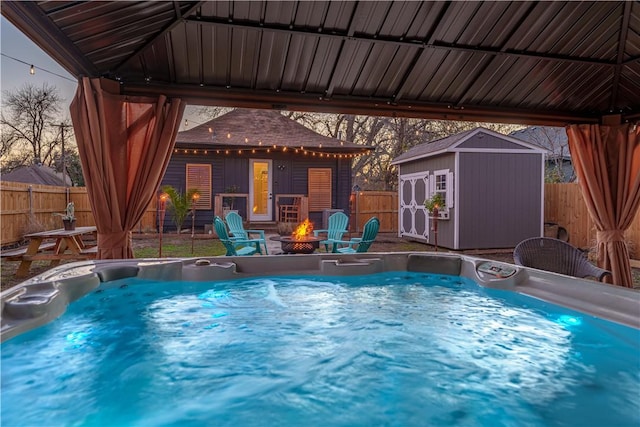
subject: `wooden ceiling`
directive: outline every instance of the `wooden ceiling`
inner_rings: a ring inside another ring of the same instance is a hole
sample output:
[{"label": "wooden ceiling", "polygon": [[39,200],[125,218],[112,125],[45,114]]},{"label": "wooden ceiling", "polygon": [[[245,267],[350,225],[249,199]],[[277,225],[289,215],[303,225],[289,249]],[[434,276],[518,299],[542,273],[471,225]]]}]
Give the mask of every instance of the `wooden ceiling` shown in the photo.
[{"label": "wooden ceiling", "polygon": [[162,94],[178,96],[192,104],[432,118],[551,125],[599,122],[603,116],[620,115],[622,121],[640,120],[640,1],[563,2],[381,1],[30,1],[20,2],[2,1],[2,14],[75,76],[103,77],[119,81],[122,94]]}]

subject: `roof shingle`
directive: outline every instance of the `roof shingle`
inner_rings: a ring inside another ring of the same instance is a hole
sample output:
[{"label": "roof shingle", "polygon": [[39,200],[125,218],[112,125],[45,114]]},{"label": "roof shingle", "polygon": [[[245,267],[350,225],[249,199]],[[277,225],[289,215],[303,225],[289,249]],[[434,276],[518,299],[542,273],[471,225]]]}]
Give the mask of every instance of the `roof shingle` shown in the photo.
[{"label": "roof shingle", "polygon": [[236,109],[230,112],[191,129],[177,134],[176,145],[182,147],[190,145],[260,147],[267,147],[275,145],[279,147],[302,147],[321,151],[325,149],[344,152],[361,152],[371,149],[369,147],[321,135],[299,123],[284,116],[277,111],[252,109]]}]

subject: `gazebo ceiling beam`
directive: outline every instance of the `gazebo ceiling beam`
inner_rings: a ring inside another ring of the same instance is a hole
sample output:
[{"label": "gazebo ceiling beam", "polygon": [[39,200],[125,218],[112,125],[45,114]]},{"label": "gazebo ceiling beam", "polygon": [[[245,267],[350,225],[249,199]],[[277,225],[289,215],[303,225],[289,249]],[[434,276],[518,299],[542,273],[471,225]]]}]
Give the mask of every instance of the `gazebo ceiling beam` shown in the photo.
[{"label": "gazebo ceiling beam", "polygon": [[622,66],[627,38],[632,2],[625,2],[623,16],[620,29],[620,36],[618,45],[618,49],[616,61],[616,66],[614,72],[612,88],[613,88],[610,103],[610,108],[613,109],[617,103],[618,97],[620,76],[622,71]]},{"label": "gazebo ceiling beam", "polygon": [[315,94],[279,92],[275,103],[273,91],[259,91],[247,89],[233,89],[187,85],[131,84],[123,83],[120,92],[127,95],[164,95],[183,99],[189,104],[283,110],[403,117],[445,120],[459,120],[489,122],[518,123],[536,125],[563,126],[570,123],[599,123],[599,115],[587,116],[572,112],[526,110],[511,108],[497,108],[468,106],[458,107],[448,104],[422,103],[395,103],[387,99],[368,98],[364,99],[345,96],[335,96],[330,99]]},{"label": "gazebo ceiling beam", "polygon": [[312,37],[327,38],[333,38],[345,41],[349,40],[379,44],[386,44],[423,49],[435,49],[486,54],[496,56],[518,57],[559,62],[577,63],[610,67],[618,66],[616,62],[607,60],[557,54],[522,51],[500,48],[493,49],[484,47],[434,41],[430,43],[419,40],[402,40],[387,38],[377,35],[355,34],[351,36],[334,32],[328,33],[320,28],[294,28],[249,22],[223,20],[218,18],[196,17],[186,17],[185,21],[215,26],[262,31],[278,32],[288,34],[294,34]]},{"label": "gazebo ceiling beam", "polygon": [[115,67],[114,71],[115,73],[119,72],[122,67],[130,61],[137,58],[160,38],[163,37],[174,29],[178,25],[183,22],[184,17],[190,15],[198,8],[207,1],[200,1],[193,5],[182,14],[180,10],[179,3],[174,1],[173,3],[176,16],[174,20],[167,25],[153,37],[146,42],[146,43]]}]

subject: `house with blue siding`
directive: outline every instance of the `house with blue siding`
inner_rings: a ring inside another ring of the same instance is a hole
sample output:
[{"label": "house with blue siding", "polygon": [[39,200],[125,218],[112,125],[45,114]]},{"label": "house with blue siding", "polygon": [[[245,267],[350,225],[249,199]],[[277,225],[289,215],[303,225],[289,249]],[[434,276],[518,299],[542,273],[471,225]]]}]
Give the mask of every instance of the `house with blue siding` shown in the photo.
[{"label": "house with blue siding", "polygon": [[[544,165],[546,150],[536,145],[483,128],[476,128],[471,130],[431,142],[417,145],[394,159],[391,163],[397,166],[399,175],[399,236],[431,244],[436,244],[453,250],[512,248],[526,238],[542,236],[544,229]],[[437,192],[446,203],[434,218],[426,209],[425,200],[431,198]]]},{"label": "house with blue siding", "polygon": [[[264,223],[287,221],[297,222],[309,218],[319,229],[328,211],[341,210],[349,214],[349,200],[352,184],[352,160],[357,156],[366,154],[371,148],[321,135],[276,111],[252,109],[236,109],[191,129],[178,133],[174,150],[161,185],[170,185],[182,192],[197,188],[200,198],[195,202],[196,227],[201,228],[206,224],[211,224],[215,215],[223,216],[227,210],[236,210],[247,222]],[[289,208],[295,208],[295,216],[290,214]]]}]

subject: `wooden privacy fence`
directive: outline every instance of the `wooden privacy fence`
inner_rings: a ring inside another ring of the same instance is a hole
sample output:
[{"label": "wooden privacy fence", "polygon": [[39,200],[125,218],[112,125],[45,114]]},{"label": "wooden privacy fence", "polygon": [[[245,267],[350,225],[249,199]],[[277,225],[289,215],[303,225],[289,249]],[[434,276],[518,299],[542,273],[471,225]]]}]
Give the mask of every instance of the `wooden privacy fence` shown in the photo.
[{"label": "wooden privacy fence", "polygon": [[[95,222],[88,199],[86,187],[63,187],[12,182],[0,182],[0,246],[5,246],[21,242],[25,234],[63,227],[60,217],[53,215],[55,213],[63,213],[68,202],[74,202],[75,208],[76,226],[94,226]],[[155,231],[156,217],[156,201],[154,200],[147,209],[142,219],[135,229],[142,231]]]},{"label": "wooden privacy fence", "polygon": [[[61,219],[51,214],[64,211],[67,201],[74,201],[78,227],[95,225],[85,187],[73,187],[69,188],[41,185],[6,182],[0,182],[0,212],[1,236],[0,245],[5,246],[20,242],[24,234],[61,227]],[[557,223],[568,231],[570,244],[582,248],[588,248],[595,245],[595,228],[587,210],[578,184],[545,184],[545,222]],[[398,232],[398,192],[367,191],[354,193],[350,197],[351,224],[352,232],[362,233],[363,225],[370,217],[377,216],[381,223],[380,232]],[[640,259],[640,212],[638,212],[630,228],[625,235],[632,259]],[[157,201],[153,200],[135,230],[141,232],[156,232]]]},{"label": "wooden privacy fence", "polygon": [[[579,185],[575,183],[564,183],[562,184],[545,184],[545,206],[544,212],[545,222],[553,222],[565,228],[569,235],[569,243],[580,248],[588,248],[595,247],[596,237],[596,229],[587,210]],[[625,232],[625,238],[632,259],[640,259],[640,212],[638,210],[630,228]]]},{"label": "wooden privacy fence", "polygon": [[376,216],[380,221],[380,232],[398,232],[398,192],[370,191],[362,192],[352,193],[350,200],[350,210],[352,218],[350,222],[351,231],[358,233],[362,232],[364,225],[371,217]]}]

